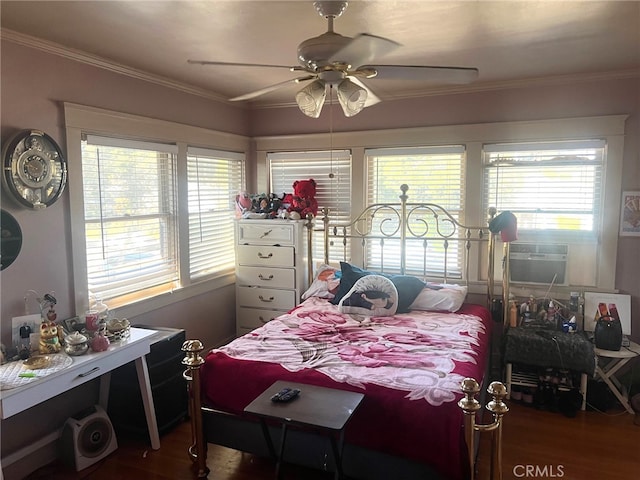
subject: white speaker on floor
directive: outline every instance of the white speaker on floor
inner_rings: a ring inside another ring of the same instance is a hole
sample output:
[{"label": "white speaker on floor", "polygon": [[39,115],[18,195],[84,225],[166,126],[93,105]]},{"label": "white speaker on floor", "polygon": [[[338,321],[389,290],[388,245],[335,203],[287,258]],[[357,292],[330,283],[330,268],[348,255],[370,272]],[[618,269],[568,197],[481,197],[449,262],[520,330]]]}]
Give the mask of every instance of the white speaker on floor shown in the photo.
[{"label": "white speaker on floor", "polygon": [[107,414],[102,407],[96,405],[68,419],[63,428],[61,437],[62,457],[65,463],[75,467],[76,471],[83,470],[104,458],[117,449],[117,439],[111,422]]}]

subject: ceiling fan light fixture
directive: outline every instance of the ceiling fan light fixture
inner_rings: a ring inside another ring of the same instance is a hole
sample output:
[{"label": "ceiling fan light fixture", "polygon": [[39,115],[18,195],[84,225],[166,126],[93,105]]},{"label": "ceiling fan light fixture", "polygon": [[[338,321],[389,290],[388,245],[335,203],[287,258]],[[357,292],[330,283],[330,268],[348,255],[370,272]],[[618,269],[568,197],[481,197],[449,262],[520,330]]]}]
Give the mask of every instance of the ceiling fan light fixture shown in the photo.
[{"label": "ceiling fan light fixture", "polygon": [[368,94],[367,90],[359,86],[352,82],[346,77],[338,86],[337,93],[338,99],[346,117],[351,117],[362,111],[365,106]]},{"label": "ceiling fan light fixture", "polygon": [[325,82],[319,79],[317,79],[309,84],[298,92],[296,95],[296,102],[301,111],[306,115],[312,118],[319,118],[325,100],[326,94]]}]

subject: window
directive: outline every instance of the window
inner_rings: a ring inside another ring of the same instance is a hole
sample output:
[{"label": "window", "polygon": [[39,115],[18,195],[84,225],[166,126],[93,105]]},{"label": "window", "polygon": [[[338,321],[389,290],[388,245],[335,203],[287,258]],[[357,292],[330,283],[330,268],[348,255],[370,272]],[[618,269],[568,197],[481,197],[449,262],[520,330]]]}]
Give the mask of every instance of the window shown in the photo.
[{"label": "window", "polygon": [[235,208],[235,195],[242,190],[244,183],[243,154],[189,147],[187,158],[189,232],[189,274],[191,279],[196,279],[221,272],[232,270],[234,266],[234,238],[229,233],[234,231]]},{"label": "window", "polygon": [[605,142],[600,140],[537,143],[512,143],[484,145],[484,203],[485,207],[494,206],[500,211],[510,210],[517,216],[519,231],[552,231],[570,233],[595,233],[599,230],[602,205]]},{"label": "window", "polygon": [[131,318],[233,285],[235,278],[232,267],[233,223],[235,195],[244,188],[245,153],[249,148],[248,137],[123,113],[65,103],[66,142],[68,150],[71,242],[73,261],[73,288],[76,312],[84,312],[94,298],[99,298],[120,316]]},{"label": "window", "polygon": [[[365,151],[367,170],[367,204],[378,203],[399,203],[400,184],[409,183],[409,202],[426,201],[440,205],[449,211],[458,221],[463,210],[464,170],[465,150],[462,145],[449,146],[370,149]],[[460,278],[462,269],[462,249],[456,241],[449,242],[447,250],[443,241],[429,241],[426,246],[426,258],[423,242],[407,240],[406,268],[409,273],[425,273],[431,276],[443,276],[446,256],[447,275]],[[366,253],[367,265],[371,268],[400,269],[400,252],[399,245],[394,249],[389,246],[371,245]],[[435,219],[430,216],[426,218],[431,232],[435,232]],[[424,230],[420,224],[413,224],[415,231]]]},{"label": "window", "polygon": [[122,301],[128,295],[144,296],[170,290],[176,286],[178,281],[178,265],[175,168],[177,149],[175,145],[158,144],[92,136],[82,142],[82,157],[84,216],[88,289],[94,296],[105,301],[116,299]]},{"label": "window", "polygon": [[[293,181],[312,178],[316,181],[316,196],[320,213],[323,208],[328,208],[331,215],[332,222],[346,223],[350,222],[351,188],[351,155],[349,150],[334,150],[333,152],[327,151],[303,152],[289,152],[269,153],[267,157],[269,166],[271,190],[275,193],[293,193]],[[314,251],[313,255],[316,262],[324,261],[323,247],[324,243],[322,235],[314,235],[313,247]],[[343,259],[342,253],[333,249],[330,253],[330,261],[338,261]]]}]

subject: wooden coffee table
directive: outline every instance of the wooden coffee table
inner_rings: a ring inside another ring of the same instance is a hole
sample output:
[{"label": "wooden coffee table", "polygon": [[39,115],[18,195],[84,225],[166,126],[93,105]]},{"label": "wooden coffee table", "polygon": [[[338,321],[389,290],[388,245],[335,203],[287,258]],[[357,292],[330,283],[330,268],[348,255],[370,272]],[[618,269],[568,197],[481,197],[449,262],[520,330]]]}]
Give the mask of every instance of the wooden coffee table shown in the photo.
[{"label": "wooden coffee table", "polygon": [[[312,427],[328,433],[336,464],[335,478],[342,478],[342,451],[346,424],[364,397],[364,394],[286,381],[276,381],[245,408],[245,412],[257,415],[260,419],[263,431],[269,450],[277,461],[276,468],[276,478],[280,479],[280,473],[288,426]],[[281,440],[279,453],[276,453],[266,422],[267,418],[278,421],[282,426]],[[285,387],[296,388],[302,391],[298,397],[286,403],[271,402],[271,397]]]}]

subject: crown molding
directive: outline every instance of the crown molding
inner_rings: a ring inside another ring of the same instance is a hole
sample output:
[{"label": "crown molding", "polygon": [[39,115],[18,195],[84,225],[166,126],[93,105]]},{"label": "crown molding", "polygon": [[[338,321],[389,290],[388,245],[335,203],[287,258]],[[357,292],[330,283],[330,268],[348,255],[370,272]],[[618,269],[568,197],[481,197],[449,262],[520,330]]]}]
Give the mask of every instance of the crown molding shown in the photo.
[{"label": "crown molding", "polygon": [[228,103],[227,99],[222,96],[211,91],[137,69],[94,55],[85,52],[60,45],[55,43],[3,28],[0,32],[0,38],[20,45],[32,48],[48,53],[123,75],[159,85],[219,102]]},{"label": "crown molding", "polygon": [[[378,95],[382,101],[387,101],[422,98],[424,97],[474,93],[503,90],[568,85],[593,82],[634,78],[640,78],[640,68],[629,69],[601,72],[559,75],[500,81],[437,87],[417,92],[410,92],[394,95]],[[255,104],[250,107],[256,109],[281,108],[297,106],[295,102],[275,104]]]},{"label": "crown molding", "polygon": [[[1,29],[0,34],[1,39],[100,68],[116,73],[163,86],[223,103],[229,103],[227,99],[222,96],[211,91],[140,70],[97,56],[88,53],[7,29]],[[394,95],[379,95],[382,101],[413,99],[435,96],[476,93],[490,91],[564,85],[640,77],[640,67],[623,70],[548,76],[490,82],[481,82],[465,85],[457,85],[436,87],[425,90]],[[291,102],[271,103],[267,104],[251,102],[245,105],[247,109],[262,109],[298,107],[293,98]]]}]

